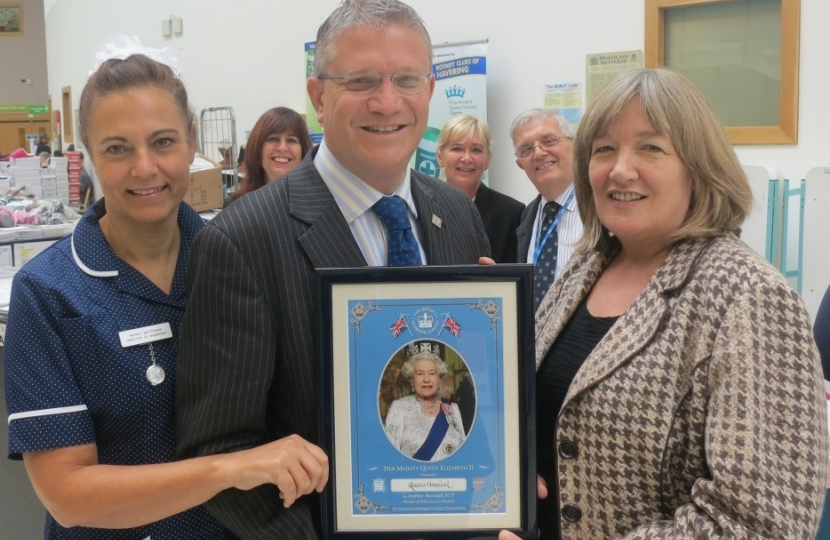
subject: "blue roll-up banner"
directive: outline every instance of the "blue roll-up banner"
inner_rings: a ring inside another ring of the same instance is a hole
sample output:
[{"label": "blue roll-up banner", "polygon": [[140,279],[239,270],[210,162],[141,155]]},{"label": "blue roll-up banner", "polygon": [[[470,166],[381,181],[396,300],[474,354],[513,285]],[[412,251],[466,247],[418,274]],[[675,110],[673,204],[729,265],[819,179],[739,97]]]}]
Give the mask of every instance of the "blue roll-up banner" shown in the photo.
[{"label": "blue roll-up banner", "polygon": [[[445,122],[455,115],[466,113],[487,121],[486,77],[487,71],[486,55],[488,40],[481,41],[433,45],[433,74],[435,78],[435,89],[430,105],[428,126],[415,155],[414,168],[419,171],[430,176],[439,177],[439,169],[435,153],[439,134]],[[487,172],[482,181],[487,184]]]}]

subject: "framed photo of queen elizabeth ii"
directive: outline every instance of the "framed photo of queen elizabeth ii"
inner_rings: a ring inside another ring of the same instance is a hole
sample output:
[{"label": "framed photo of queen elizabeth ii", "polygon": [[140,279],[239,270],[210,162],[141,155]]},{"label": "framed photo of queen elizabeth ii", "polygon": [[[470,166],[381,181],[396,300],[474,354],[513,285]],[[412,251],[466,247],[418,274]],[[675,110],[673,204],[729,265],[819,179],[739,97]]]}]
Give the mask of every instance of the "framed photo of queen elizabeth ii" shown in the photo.
[{"label": "framed photo of queen elizabeth ii", "polygon": [[330,455],[331,476],[322,498],[323,538],[417,538],[466,539],[494,536],[503,528],[529,538],[535,526],[536,486],[534,423],[535,383],[532,313],[532,267],[528,265],[494,265],[486,266],[337,269],[319,270],[321,377],[321,444]]}]

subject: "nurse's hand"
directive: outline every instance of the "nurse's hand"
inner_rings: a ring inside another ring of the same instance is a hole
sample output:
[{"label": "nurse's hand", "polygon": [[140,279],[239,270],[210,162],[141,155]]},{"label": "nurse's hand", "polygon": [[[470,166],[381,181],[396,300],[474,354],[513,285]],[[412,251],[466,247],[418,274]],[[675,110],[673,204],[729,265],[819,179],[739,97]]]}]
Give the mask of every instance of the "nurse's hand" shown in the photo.
[{"label": "nurse's hand", "polygon": [[[541,477],[537,475],[537,496],[539,499],[543,499],[547,498],[548,492],[545,480]],[[498,540],[521,540],[521,538],[512,533],[504,530],[499,533]]]}]

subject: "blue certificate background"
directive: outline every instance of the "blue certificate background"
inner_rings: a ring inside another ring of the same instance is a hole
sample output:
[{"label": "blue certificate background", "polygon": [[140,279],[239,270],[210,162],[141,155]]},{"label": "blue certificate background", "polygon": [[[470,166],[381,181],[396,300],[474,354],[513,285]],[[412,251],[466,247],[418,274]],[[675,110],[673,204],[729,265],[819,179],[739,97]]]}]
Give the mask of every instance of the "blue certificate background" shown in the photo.
[{"label": "blue certificate background", "polygon": [[[352,492],[355,496],[352,515],[371,513],[409,514],[467,514],[473,512],[506,512],[501,486],[505,486],[503,386],[504,382],[502,308],[502,298],[375,300],[371,299],[349,300],[348,307],[351,324],[349,339],[349,386],[351,393]],[[455,349],[466,363],[473,378],[476,395],[476,415],[465,442],[457,451],[442,461],[426,462],[406,457],[394,447],[385,434],[378,407],[379,385],[387,364],[394,354],[408,343],[426,339],[441,342]],[[466,491],[421,491],[391,492],[393,479],[429,480],[462,479],[466,480]],[[447,313],[461,327],[457,337],[444,325]],[[408,324],[397,337],[390,329],[402,315]],[[432,327],[421,327],[416,321],[426,313],[434,319]]]}]

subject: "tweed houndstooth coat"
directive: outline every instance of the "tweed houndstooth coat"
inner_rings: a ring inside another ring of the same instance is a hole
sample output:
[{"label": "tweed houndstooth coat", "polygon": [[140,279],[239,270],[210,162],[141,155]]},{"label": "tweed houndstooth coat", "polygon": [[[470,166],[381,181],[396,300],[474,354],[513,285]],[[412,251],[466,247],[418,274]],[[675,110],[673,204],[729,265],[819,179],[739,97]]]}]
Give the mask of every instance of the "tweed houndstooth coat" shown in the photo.
[{"label": "tweed houndstooth coat", "polygon": [[[731,233],[716,238],[688,240],[678,244],[644,289],[586,360],[571,385],[557,421],[558,486],[551,486],[550,495],[559,499],[561,539],[751,538],[814,539],[823,505],[828,458],[827,418],[820,363],[803,303],[780,274]],[[537,313],[536,357],[537,367],[611,258],[594,253],[575,257],[543,301]]]}]

